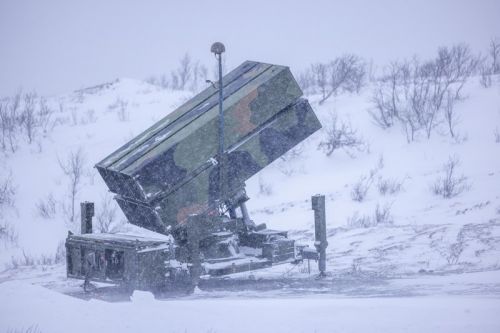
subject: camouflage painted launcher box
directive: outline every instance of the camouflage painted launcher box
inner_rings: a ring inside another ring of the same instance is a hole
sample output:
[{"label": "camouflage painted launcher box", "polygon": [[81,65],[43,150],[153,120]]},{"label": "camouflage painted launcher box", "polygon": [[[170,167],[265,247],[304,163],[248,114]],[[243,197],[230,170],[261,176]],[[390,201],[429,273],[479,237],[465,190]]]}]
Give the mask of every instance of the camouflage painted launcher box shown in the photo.
[{"label": "camouflage painted launcher box", "polygon": [[[215,88],[209,87],[100,162],[96,166],[111,191],[117,194],[117,201],[131,223],[165,234],[169,226],[174,227],[184,222],[189,214],[206,212],[218,198],[218,166],[211,162],[218,152],[218,94]],[[235,191],[249,178],[321,127],[307,100],[300,98],[302,93],[291,73],[287,67],[247,61],[224,77],[224,104],[225,145],[227,156],[226,176],[227,192]]]}]

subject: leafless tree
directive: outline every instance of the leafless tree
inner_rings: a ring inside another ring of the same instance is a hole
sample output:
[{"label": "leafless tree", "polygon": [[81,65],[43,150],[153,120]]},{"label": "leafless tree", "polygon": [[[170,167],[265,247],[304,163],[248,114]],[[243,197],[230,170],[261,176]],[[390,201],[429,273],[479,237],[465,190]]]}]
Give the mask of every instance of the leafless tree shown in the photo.
[{"label": "leafless tree", "polygon": [[411,61],[406,61],[402,63],[392,63],[374,89],[372,100],[374,107],[370,112],[376,124],[383,128],[391,127],[396,119],[401,123],[405,131],[408,142],[414,141],[417,131],[425,130],[426,137],[430,138],[433,131],[443,120],[447,123],[451,136],[455,137],[454,128],[458,121],[454,108],[457,102],[465,99],[460,92],[469,77],[476,72],[480,62],[479,57],[473,55],[468,46],[464,44],[459,44],[449,48],[445,47],[439,48],[437,58],[422,63],[415,58]]},{"label": "leafless tree", "polygon": [[183,90],[187,89],[187,85],[189,81],[190,81],[192,76],[193,66],[192,61],[190,56],[187,52],[181,59],[179,63],[179,67],[176,72],[178,79],[178,89]]},{"label": "leafless tree", "polygon": [[0,122],[1,138],[0,136],[1,141],[0,142],[2,151],[5,151],[7,148],[7,135],[9,124],[9,120],[8,102],[0,101]]},{"label": "leafless tree", "polygon": [[51,119],[54,112],[54,110],[48,106],[47,102],[45,98],[41,97],[39,101],[38,116],[38,122],[45,136],[48,132],[52,130],[51,126],[55,125],[54,124]]},{"label": "leafless tree", "polygon": [[452,95],[454,94],[450,92],[448,92],[446,96],[446,101],[444,105],[444,116],[446,124],[447,124],[448,130],[452,138],[456,138],[456,133],[455,128],[459,121],[459,118],[457,114],[455,109],[455,105],[457,102],[456,96]]},{"label": "leafless tree", "polygon": [[328,78],[327,65],[320,63],[316,63],[318,64],[313,64],[311,67],[311,71],[314,78],[314,82],[320,93],[322,97],[322,101],[326,100],[328,92],[327,87],[328,89]]},{"label": "leafless tree", "polygon": [[341,122],[339,125],[336,113],[332,113],[330,122],[325,127],[325,138],[318,144],[318,149],[323,150],[328,157],[337,149],[343,149],[346,153],[352,157],[352,150],[354,149],[362,152],[365,147],[364,142],[358,137],[357,130],[353,129],[349,123]]},{"label": "leafless tree", "polygon": [[194,93],[198,92],[200,89],[200,83],[203,84],[208,78],[208,70],[205,65],[201,65],[199,61],[196,61],[193,66],[192,71],[192,78],[189,90],[193,92]]},{"label": "leafless tree", "polygon": [[[443,47],[438,50],[438,56],[436,60],[423,69],[429,69],[426,74],[430,76],[431,86],[431,107],[428,109],[427,116],[424,121],[427,132],[427,137],[430,137],[432,129],[435,125],[435,120],[439,111],[444,107],[445,113],[445,118],[449,125],[452,124],[454,118],[454,113],[453,109],[457,101],[462,100],[461,90],[470,76],[475,73],[479,65],[480,61],[479,57],[473,55],[469,47],[464,44],[459,44],[449,48]],[[450,135],[454,137],[453,127],[449,126],[450,130]]]},{"label": "leafless tree", "polygon": [[317,64],[312,67],[312,70],[316,79],[316,83],[321,93],[322,97],[319,103],[322,104],[333,95],[337,95],[340,91],[351,92],[359,92],[362,87],[363,86],[366,74],[366,66],[363,60],[358,56],[351,54],[347,54],[333,60],[327,64]]},{"label": "leafless tree", "polygon": [[179,90],[180,89],[179,86],[180,86],[179,82],[179,78],[175,71],[171,71],[171,75],[170,82],[169,84],[171,89],[175,90]]},{"label": "leafless tree", "polygon": [[401,81],[400,86],[397,91],[399,95],[398,99],[399,103],[395,112],[395,116],[402,126],[406,134],[407,141],[410,142],[414,140],[417,132],[422,128],[422,120],[425,113],[425,109],[428,105],[427,100],[429,90],[426,87],[426,81],[421,78],[416,72],[416,61],[405,63],[404,75]]},{"label": "leafless tree", "polygon": [[480,83],[483,88],[487,88],[491,87],[492,83],[491,73],[491,69],[483,64],[481,67],[480,72]]},{"label": "leafless tree", "polygon": [[498,127],[496,127],[494,131],[494,135],[495,141],[496,143],[500,143],[500,131]]},{"label": "leafless tree", "polygon": [[[128,101],[125,100],[119,97],[112,103],[112,104],[108,105],[108,110],[111,111],[115,111],[119,121],[127,121],[129,120]],[[93,115],[90,116],[93,117]]]},{"label": "leafless tree", "polygon": [[35,92],[31,92],[24,95],[24,107],[22,111],[21,117],[21,121],[25,131],[28,139],[28,143],[32,143],[35,137],[37,128],[37,119],[35,107],[35,102],[37,97]]},{"label": "leafless tree", "polygon": [[70,221],[73,222],[75,221],[75,206],[76,198],[80,189],[80,184],[82,179],[84,168],[85,161],[85,157],[84,152],[82,148],[78,148],[76,151],[72,151],[67,157],[64,161],[58,159],[59,165],[64,174],[67,178],[69,182],[69,189],[70,209],[69,213]]},{"label": "leafless tree", "polygon": [[4,151],[8,149],[7,145],[13,154],[17,149],[17,136],[20,120],[19,114],[19,110],[22,93],[23,92],[19,91],[11,99],[7,99],[0,103],[0,128],[2,132],[1,143],[1,147]]},{"label": "leafless tree", "polygon": [[[145,81],[151,84],[159,86],[164,89],[181,90],[188,90],[192,92],[198,92],[208,78],[208,71],[207,67],[199,62],[192,59],[189,53],[185,53],[183,57],[179,61],[178,66],[170,71],[170,75],[161,74],[158,77],[153,75],[146,79]],[[214,69],[214,77],[218,77],[218,67]],[[225,58],[223,58],[223,73],[225,73]]]},{"label": "leafless tree", "polygon": [[128,121],[129,119],[129,113],[127,109],[128,105],[128,102],[122,99],[120,99],[116,102],[118,103],[117,108],[117,114],[119,121]]},{"label": "leafless tree", "polygon": [[331,94],[337,94],[340,89],[347,92],[356,92],[358,93],[364,84],[366,73],[366,65],[360,57],[352,54],[346,54],[334,60],[330,64],[330,88]]},{"label": "leafless tree", "polygon": [[499,74],[500,72],[500,40],[497,38],[495,38],[491,40],[490,44],[489,53],[491,60],[491,70],[493,74]]},{"label": "leafless tree", "polygon": [[384,71],[383,76],[375,82],[375,87],[371,102],[374,104],[374,110],[370,110],[370,114],[377,125],[384,129],[388,128],[394,125],[395,119],[397,118],[402,107],[401,103],[402,93],[402,85],[408,81],[409,74],[409,63],[404,63],[392,62]]}]

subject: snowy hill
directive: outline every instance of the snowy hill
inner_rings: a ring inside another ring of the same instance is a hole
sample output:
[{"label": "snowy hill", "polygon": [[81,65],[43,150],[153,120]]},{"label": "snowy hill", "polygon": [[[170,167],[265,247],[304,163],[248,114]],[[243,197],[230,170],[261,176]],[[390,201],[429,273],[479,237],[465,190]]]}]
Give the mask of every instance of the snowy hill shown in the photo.
[{"label": "snowy hill", "polygon": [[[500,123],[500,91],[497,84],[487,89],[480,86],[475,78],[466,85],[464,93],[468,98],[457,106],[459,140],[443,134],[434,133],[430,139],[422,137],[408,144],[401,129],[396,127],[384,131],[375,125],[370,115],[370,85],[359,94],[340,95],[319,105],[319,96],[309,96],[312,104],[324,127],[282,159],[277,161],[248,182],[249,206],[254,220],[277,229],[291,230],[294,237],[309,243],[312,239],[313,217],[309,201],[311,194],[322,193],[327,195],[327,220],[330,236],[329,258],[331,270],[358,268],[376,270],[383,268],[386,273],[414,273],[420,270],[444,270],[461,268],[465,270],[498,269],[500,245],[500,143],[495,142],[494,133]],[[22,262],[24,257],[53,258],[68,230],[78,230],[78,216],[70,223],[70,184],[62,169],[71,153],[81,152],[84,163],[83,173],[75,201],[96,201],[97,215],[102,208],[115,211],[112,223],[115,230],[143,231],[125,223],[121,211],[115,207],[105,185],[93,167],[95,163],[171,111],[192,95],[187,92],[173,92],[136,80],[120,79],[110,83],[47,99],[48,105],[55,110],[51,117],[53,129],[30,144],[22,140],[18,150],[4,155],[1,162],[3,176],[11,175],[16,194],[14,208],[5,209],[3,220],[16,235],[16,242],[5,242],[0,263],[8,267]],[[327,156],[318,146],[332,122],[334,112],[338,122],[349,124],[363,142],[363,149],[346,152],[340,149]],[[432,193],[432,187],[450,156],[458,159],[457,174],[466,176],[467,189],[456,197],[445,199]],[[366,187],[366,197],[360,201],[352,200],[353,187],[360,184]],[[40,206],[52,208],[52,213],[42,217]]]}]

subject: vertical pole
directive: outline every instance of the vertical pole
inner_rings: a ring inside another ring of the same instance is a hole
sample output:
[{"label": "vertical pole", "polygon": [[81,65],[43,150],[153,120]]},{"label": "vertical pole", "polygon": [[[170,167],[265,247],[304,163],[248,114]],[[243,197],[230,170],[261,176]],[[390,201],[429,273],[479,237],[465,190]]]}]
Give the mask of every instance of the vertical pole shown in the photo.
[{"label": "vertical pole", "polygon": [[315,247],[319,253],[319,257],[318,266],[320,273],[319,277],[324,277],[326,269],[326,248],[328,245],[326,234],[326,224],[325,201],[325,195],[315,195],[311,197],[312,209],[314,210],[315,226]]},{"label": "vertical pole", "polygon": [[224,143],[224,126],[223,103],[223,90],[222,67],[222,53],[219,53],[217,59],[218,57],[219,81],[219,160],[219,171],[220,193],[220,199],[223,200],[225,193],[225,178]]},{"label": "vertical pole", "polygon": [[92,218],[94,215],[94,203],[92,202],[82,202],[80,203],[81,211],[81,234],[93,233],[92,232]]}]

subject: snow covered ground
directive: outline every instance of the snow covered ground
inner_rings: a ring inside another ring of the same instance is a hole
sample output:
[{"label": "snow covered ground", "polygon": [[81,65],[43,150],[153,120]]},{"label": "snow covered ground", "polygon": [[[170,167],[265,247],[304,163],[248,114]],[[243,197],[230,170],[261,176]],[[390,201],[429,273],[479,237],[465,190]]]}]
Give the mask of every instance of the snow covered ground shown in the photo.
[{"label": "snow covered ground", "polygon": [[[92,166],[127,141],[190,97],[189,93],[166,91],[140,81],[124,79],[78,92],[48,98],[48,104],[56,110],[52,118],[57,124],[50,133],[42,134],[33,144],[21,143],[17,153],[4,155],[0,160],[0,178],[10,174],[16,188],[15,207],[4,210],[2,222],[12,230],[13,239],[1,239],[0,248],[0,300],[0,330],[19,329],[35,325],[43,332],[117,331],[136,332],[140,330],[180,332],[253,332],[257,331],[310,332],[405,331],[500,332],[500,243],[500,143],[495,142],[494,131],[500,127],[500,78],[489,88],[482,88],[475,77],[463,89],[467,99],[457,105],[459,140],[451,139],[442,128],[429,139],[422,137],[409,144],[398,127],[385,131],[374,125],[370,115],[370,86],[357,95],[341,95],[319,105],[317,96],[310,96],[313,107],[325,127],[331,120],[331,113],[336,111],[339,121],[349,122],[369,147],[351,156],[340,149],[328,157],[317,148],[325,133],[317,132],[285,158],[278,160],[248,182],[249,208],[253,219],[272,228],[290,230],[290,237],[309,244],[313,239],[313,216],[310,206],[310,196],[319,192],[327,195],[328,259],[329,277],[323,282],[315,282],[304,266],[294,267],[286,265],[254,273],[256,279],[288,278],[290,285],[270,282],[225,290],[206,287],[194,295],[155,300],[149,294],[136,293],[130,301],[112,302],[95,297],[88,300],[78,294],[80,281],[66,281],[63,265],[53,260],[69,229],[77,231],[77,224],[68,221],[68,182],[59,165],[72,152],[82,149],[85,157],[85,170],[77,201],[95,201],[97,213],[109,198],[105,184]],[[458,157],[461,163],[457,171],[467,177],[468,190],[450,200],[432,194],[431,186],[442,173],[442,167],[451,155]],[[365,199],[359,203],[351,198],[352,189],[361,178],[367,179],[373,177]],[[53,217],[41,217],[36,204],[48,201],[50,195],[56,203]],[[387,209],[387,223],[359,226],[360,221],[372,221],[377,207]],[[114,230],[144,232],[122,222],[124,216],[117,210]],[[392,194],[381,194],[378,187],[385,179],[402,186]],[[233,277],[248,280],[249,274]]]},{"label": "snow covered ground", "polygon": [[458,274],[449,276],[427,276],[401,279],[385,280],[338,278],[328,282],[323,281],[321,287],[315,290],[282,286],[265,290],[249,286],[238,291],[225,289],[206,291],[198,291],[189,296],[155,299],[150,293],[137,291],[130,295],[110,297],[110,290],[92,295],[82,294],[80,282],[68,281],[63,278],[64,267],[60,266],[41,270],[18,271],[14,277],[0,284],[1,299],[10,301],[0,303],[0,329],[36,327],[40,332],[135,332],[145,330],[149,332],[384,332],[498,332],[500,325],[497,316],[500,310],[500,273],[496,271]]}]

